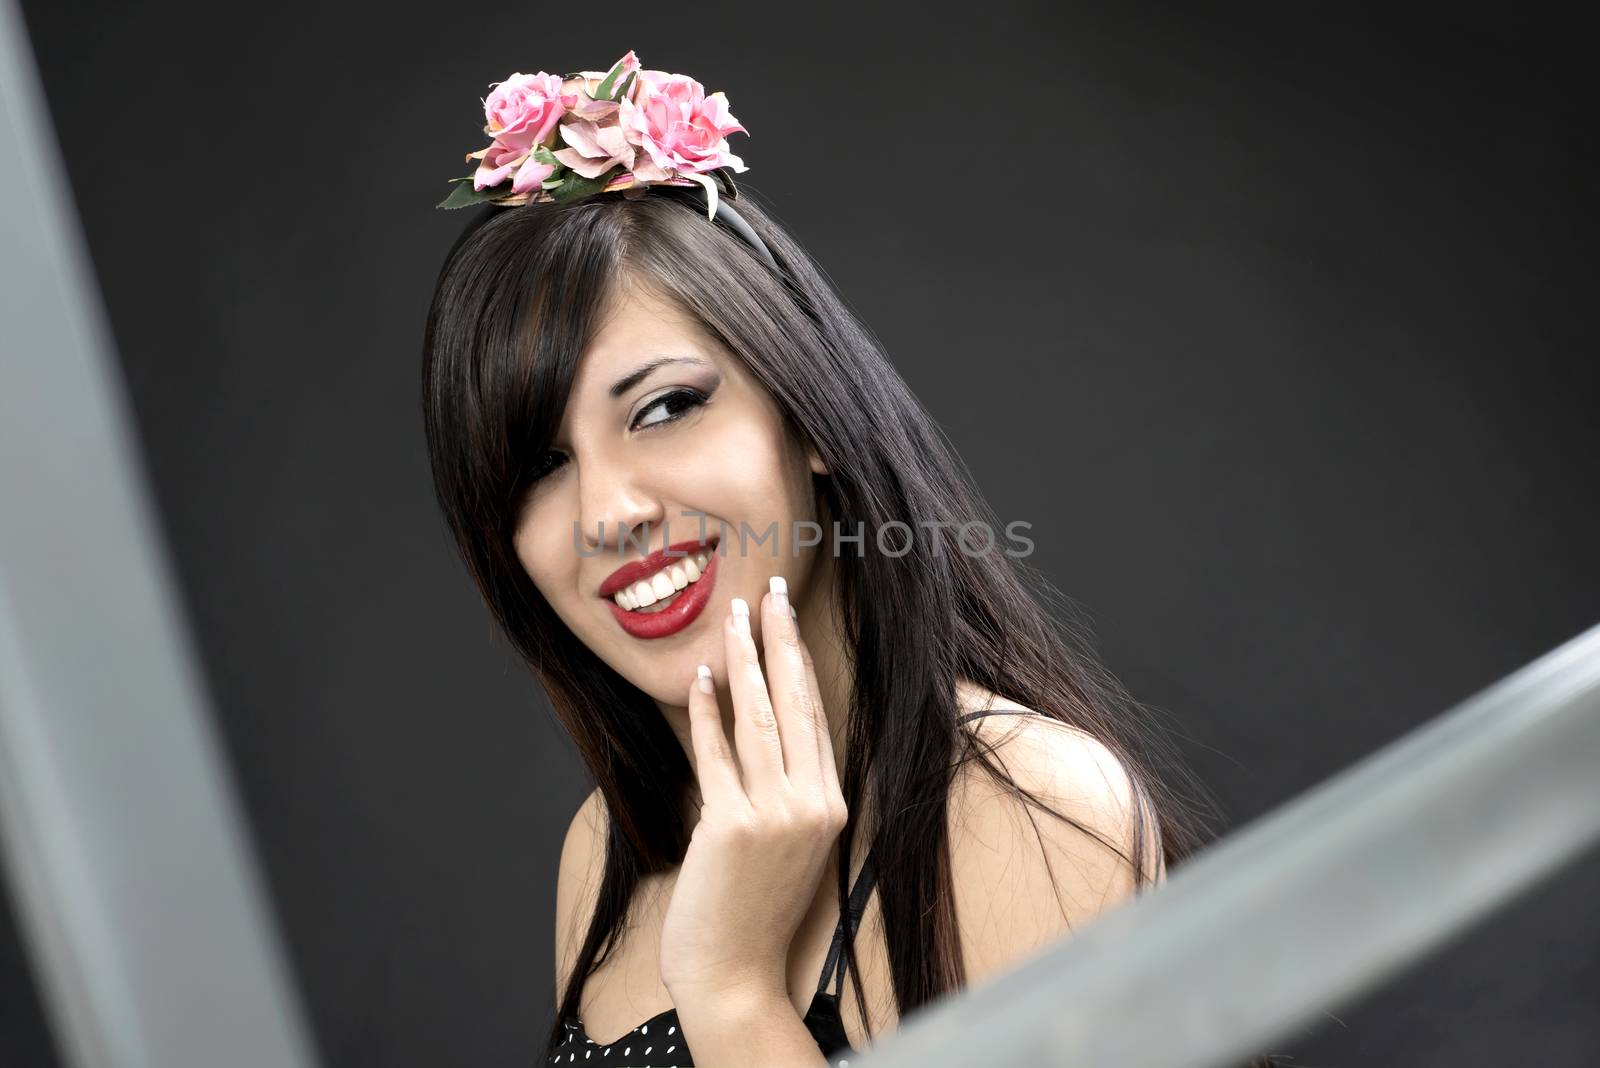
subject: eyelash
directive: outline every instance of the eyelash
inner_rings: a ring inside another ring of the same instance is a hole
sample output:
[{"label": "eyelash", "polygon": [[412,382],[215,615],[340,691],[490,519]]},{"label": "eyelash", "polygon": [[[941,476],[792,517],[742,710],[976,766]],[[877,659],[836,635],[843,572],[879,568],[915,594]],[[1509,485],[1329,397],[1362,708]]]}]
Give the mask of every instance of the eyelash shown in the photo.
[{"label": "eyelash", "polygon": [[[699,391],[685,387],[673,390],[655,399],[651,404],[640,410],[639,417],[653,409],[677,398],[686,398],[689,404],[664,419],[657,420],[641,430],[673,422],[706,403],[708,398]],[[638,416],[633,421],[637,424]]]},{"label": "eyelash", "polygon": [[[644,426],[639,430],[651,430],[677,421],[690,412],[705,405],[709,398],[696,389],[680,388],[662,395],[640,410],[630,428],[637,425],[639,417],[668,402],[680,398],[687,399],[688,403],[678,411]],[[550,458],[561,455],[552,450],[543,456],[529,479],[529,486],[537,483],[559,468],[560,464],[550,464]]]}]

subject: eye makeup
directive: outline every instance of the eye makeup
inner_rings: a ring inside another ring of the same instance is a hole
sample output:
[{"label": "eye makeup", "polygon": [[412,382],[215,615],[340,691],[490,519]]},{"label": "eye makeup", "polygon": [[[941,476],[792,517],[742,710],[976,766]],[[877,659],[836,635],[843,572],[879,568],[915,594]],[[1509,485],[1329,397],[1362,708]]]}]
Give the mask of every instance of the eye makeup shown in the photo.
[{"label": "eye makeup", "polygon": [[[722,383],[722,375],[713,367],[703,364],[703,372],[697,376],[701,382],[698,386],[676,385],[648,398],[635,409],[627,424],[627,430],[634,432],[642,432],[672,424],[712,403],[712,396]],[[567,458],[561,451],[552,449],[546,452],[533,466],[526,483],[530,490],[564,464]]]},{"label": "eye makeup", "polygon": [[630,430],[644,430],[674,422],[690,412],[705,405],[709,400],[707,395],[698,390],[686,387],[677,387],[651,399],[639,408],[629,426]]},{"label": "eye makeup", "polygon": [[[641,384],[653,375],[656,370],[670,366],[678,370],[683,377],[665,392],[650,397],[641,405],[635,408],[627,423],[629,430],[646,429],[650,426],[672,421],[687,408],[697,407],[709,402],[723,380],[721,373],[715,366],[699,358],[673,360],[669,362],[657,361],[647,366],[645,375],[635,381],[635,385]],[[641,425],[641,418],[651,413],[651,408],[660,408],[664,400],[671,418],[664,419],[653,416]]]}]

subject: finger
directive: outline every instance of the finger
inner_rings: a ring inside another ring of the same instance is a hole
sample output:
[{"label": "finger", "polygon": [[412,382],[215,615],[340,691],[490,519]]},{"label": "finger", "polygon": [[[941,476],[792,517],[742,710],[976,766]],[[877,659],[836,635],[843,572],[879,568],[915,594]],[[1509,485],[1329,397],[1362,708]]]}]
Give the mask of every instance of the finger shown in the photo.
[{"label": "finger", "polygon": [[823,783],[816,708],[812,692],[808,684],[795,621],[792,617],[785,578],[775,575],[770,580],[768,593],[762,600],[762,644],[768,690],[774,705],[784,756],[785,771],[791,785],[819,794]]},{"label": "finger", "polygon": [[729,617],[724,622],[725,657],[735,718],[734,740],[746,794],[751,804],[756,805],[779,794],[785,783],[783,751],[772,704],[751,631],[748,603],[735,596]]},{"label": "finger", "polygon": [[791,620],[795,628],[797,643],[804,667],[807,685],[812,699],[812,707],[816,710],[817,732],[817,743],[824,787],[830,792],[842,794],[840,787],[831,727],[822,697],[813,659],[808,646],[799,630],[798,616],[791,605]]},{"label": "finger", "polygon": [[691,683],[688,705],[688,711],[695,762],[694,772],[699,785],[702,804],[748,804],[740,779],[739,771],[723,727],[721,714],[710,669],[705,665],[698,665],[696,679]]}]

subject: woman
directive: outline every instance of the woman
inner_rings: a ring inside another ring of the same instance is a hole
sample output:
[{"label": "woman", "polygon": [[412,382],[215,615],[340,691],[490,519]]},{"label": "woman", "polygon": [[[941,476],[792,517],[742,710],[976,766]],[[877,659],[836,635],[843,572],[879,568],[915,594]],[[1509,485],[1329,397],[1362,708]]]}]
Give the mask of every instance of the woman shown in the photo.
[{"label": "woman", "polygon": [[[745,169],[717,137],[661,156],[649,119],[679,77],[639,71],[631,53],[609,71],[519,84],[534,100],[492,96],[475,195],[517,183],[517,206],[483,208],[446,258],[427,323],[423,381],[426,430],[438,497],[458,546],[499,625],[538,677],[597,785],[569,824],[559,863],[556,927],[556,1013],[543,1063],[816,1065],[842,1062],[911,1011],[999,972],[1163,876],[1200,843],[1198,824],[1155,770],[1164,743],[1072,629],[1063,637],[1045,607],[1053,595],[1024,565],[938,428],[802,248],[747,194],[730,207],[728,171]],[[598,182],[571,199],[540,200],[552,177]],[[725,106],[696,97],[716,135],[735,126]]]}]

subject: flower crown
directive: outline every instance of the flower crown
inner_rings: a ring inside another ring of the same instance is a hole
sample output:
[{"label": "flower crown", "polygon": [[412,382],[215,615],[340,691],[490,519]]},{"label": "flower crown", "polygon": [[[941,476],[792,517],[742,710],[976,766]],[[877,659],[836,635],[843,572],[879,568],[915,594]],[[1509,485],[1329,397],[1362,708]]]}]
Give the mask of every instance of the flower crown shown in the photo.
[{"label": "flower crown", "polygon": [[517,73],[491,85],[492,92],[483,102],[490,145],[465,157],[479,162],[474,175],[452,179],[453,191],[437,207],[451,209],[486,203],[510,207],[534,201],[570,202],[603,192],[621,190],[629,197],[643,196],[650,185],[703,186],[708,203],[708,217],[715,217],[719,183],[730,198],[738,194],[731,175],[748,169],[728,148],[727,135],[746,131],[730,112],[724,92],[706,93],[703,85],[689,76],[642,69],[632,49],[605,72],[587,72],[559,77],[543,72],[531,75]]}]

